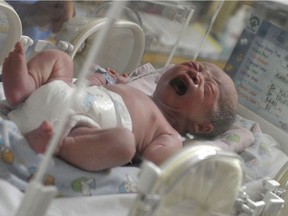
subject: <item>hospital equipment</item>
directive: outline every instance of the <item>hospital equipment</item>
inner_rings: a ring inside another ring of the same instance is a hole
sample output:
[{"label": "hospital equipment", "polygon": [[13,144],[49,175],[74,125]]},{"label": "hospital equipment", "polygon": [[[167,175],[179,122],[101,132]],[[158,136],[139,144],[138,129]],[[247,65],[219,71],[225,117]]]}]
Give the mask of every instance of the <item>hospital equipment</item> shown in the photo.
[{"label": "hospital equipment", "polygon": [[[285,215],[286,206],[285,204],[287,184],[287,145],[284,144],[288,135],[251,111],[240,105],[239,116],[233,128],[215,141],[196,142],[187,139],[185,148],[160,167],[148,162],[143,163],[138,172],[130,171],[128,166],[121,169],[127,169],[127,181],[119,182],[118,195],[116,191],[94,197],[56,198],[52,201],[49,209],[46,197],[39,201],[38,205],[44,204],[42,209],[35,208],[34,214],[39,215],[47,210],[47,215],[105,215],[105,211],[109,215],[174,215],[178,213],[200,215],[225,215],[229,214],[248,215]],[[46,41],[33,41],[29,38],[21,36],[21,22],[15,11],[4,2],[0,2],[1,9],[0,44],[3,48],[0,55],[0,63],[20,38],[27,48],[36,43],[35,52],[48,48],[56,48],[61,49],[71,55],[77,63],[78,58],[83,58],[87,68],[94,59],[88,54],[93,47],[93,40],[101,38],[101,31],[110,19],[85,19],[73,18],[64,25],[62,31],[55,38],[60,40],[56,42]],[[103,45],[104,49],[100,49],[97,58],[102,60],[96,63],[106,67],[120,68],[124,72],[131,72],[131,85],[137,86],[150,93],[158,77],[170,64],[165,64],[165,68],[154,73],[156,69],[149,65],[138,68],[145,48],[144,40],[145,36],[143,30],[138,24],[125,20],[115,20],[114,25],[111,21],[111,31],[115,33]],[[6,182],[1,180],[0,188],[6,196],[0,198],[0,211],[5,215],[15,215],[23,197],[21,192]],[[12,130],[8,130],[7,122],[3,120],[3,136],[8,143],[12,136],[16,141],[18,135]],[[34,182],[33,188],[39,189],[41,195],[43,189],[52,198],[55,194],[55,190],[50,187],[44,187]],[[161,12],[177,17],[177,10],[170,5]],[[5,160],[10,157],[1,144],[1,159]],[[79,184],[89,187],[86,192],[93,189],[89,181],[83,181]],[[113,55],[119,39],[121,46],[115,50],[126,53]],[[1,114],[5,114],[7,106],[1,105]],[[281,144],[281,150],[277,145],[275,139]],[[121,190],[125,190],[127,194],[119,194]],[[118,57],[124,57],[117,63]],[[104,175],[98,178],[108,178]],[[115,174],[114,178],[120,178]],[[116,62],[114,66],[110,64]],[[266,178],[265,174],[271,178]],[[8,206],[3,205],[8,202]],[[109,202],[109,206],[104,205]],[[136,176],[137,180],[132,179]],[[107,48],[111,45],[111,49]]]}]

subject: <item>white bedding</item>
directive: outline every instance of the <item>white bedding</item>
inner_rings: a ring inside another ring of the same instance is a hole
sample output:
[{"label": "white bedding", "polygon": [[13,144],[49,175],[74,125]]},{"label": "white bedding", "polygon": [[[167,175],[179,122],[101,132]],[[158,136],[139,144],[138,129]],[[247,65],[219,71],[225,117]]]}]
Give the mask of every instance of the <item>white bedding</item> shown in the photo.
[{"label": "white bedding", "polygon": [[[261,129],[257,123],[238,116],[237,120],[232,129],[214,140],[214,144],[227,151],[232,151],[237,153],[244,159],[246,170],[245,184],[247,188],[247,192],[255,199],[259,198],[261,194],[261,180],[268,176],[273,177],[288,160],[286,155],[282,152],[278,143],[270,136],[261,132]],[[53,201],[52,206],[47,215],[49,216],[76,215],[90,216],[91,215],[127,215],[128,209],[131,205],[136,195],[135,192],[126,194],[119,194],[119,190],[105,193],[104,191],[100,196],[88,197],[58,198]],[[152,66],[148,64],[139,68],[130,76],[131,80],[130,84],[139,88],[148,94],[152,93],[158,78],[167,68],[156,71]],[[0,215],[8,215],[18,206],[23,194],[14,186],[9,184],[1,179],[0,184],[1,197],[0,195]],[[0,112],[5,115],[8,110],[4,103],[0,107]],[[0,137],[5,137],[6,135],[0,132]],[[123,169],[129,169],[129,167],[123,167]]]},{"label": "white bedding", "polygon": [[[111,216],[127,216],[130,208],[137,194],[110,194],[112,195],[107,195],[88,197],[61,198],[54,199],[51,204],[45,216]],[[0,216],[14,216],[20,203],[24,196],[25,195],[21,192],[17,188],[5,181],[0,179]]]}]

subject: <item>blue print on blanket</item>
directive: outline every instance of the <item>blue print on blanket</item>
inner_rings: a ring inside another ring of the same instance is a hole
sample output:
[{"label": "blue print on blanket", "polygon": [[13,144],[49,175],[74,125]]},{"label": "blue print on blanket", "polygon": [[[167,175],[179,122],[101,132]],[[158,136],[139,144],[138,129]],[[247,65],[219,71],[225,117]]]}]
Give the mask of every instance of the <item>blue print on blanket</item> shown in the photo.
[{"label": "blue print on blanket", "polygon": [[[86,172],[71,165],[56,157],[52,159],[45,176],[43,180],[43,184],[48,185],[54,185],[58,188],[59,196],[63,197],[72,196],[88,196],[108,194],[129,193],[133,193],[137,192],[136,187],[136,183],[139,169],[136,167],[118,167],[100,172]],[[6,180],[20,189],[20,190],[25,191],[29,181],[37,171],[39,165],[43,159],[43,155],[35,153],[31,148],[14,123],[8,120],[0,119],[0,177]]]}]

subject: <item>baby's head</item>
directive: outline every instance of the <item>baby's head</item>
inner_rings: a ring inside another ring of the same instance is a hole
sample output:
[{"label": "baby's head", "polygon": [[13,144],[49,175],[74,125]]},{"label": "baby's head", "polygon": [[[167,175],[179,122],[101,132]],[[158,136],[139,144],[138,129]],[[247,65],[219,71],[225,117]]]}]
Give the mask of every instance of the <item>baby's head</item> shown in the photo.
[{"label": "baby's head", "polygon": [[203,62],[203,63],[191,61],[176,65],[163,74],[160,79],[153,95],[155,101],[162,111],[172,126],[182,135],[189,133],[203,137],[210,138],[214,137],[224,132],[229,129],[235,120],[237,101],[238,99],[236,90],[233,82],[229,76],[224,71],[214,64]]}]

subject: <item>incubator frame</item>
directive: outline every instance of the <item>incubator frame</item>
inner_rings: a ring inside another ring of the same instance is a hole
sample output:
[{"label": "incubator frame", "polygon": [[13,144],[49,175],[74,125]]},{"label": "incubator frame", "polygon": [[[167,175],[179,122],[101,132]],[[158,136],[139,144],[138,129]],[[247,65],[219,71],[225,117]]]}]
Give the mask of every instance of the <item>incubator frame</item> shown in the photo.
[{"label": "incubator frame", "polygon": [[[194,148],[186,148],[162,166],[158,167],[148,162],[143,163],[139,179],[139,186],[140,192],[138,196],[135,200],[135,204],[131,210],[130,215],[153,215],[163,198],[163,194],[167,194],[188,172],[196,166],[207,161],[220,159],[224,163],[233,161],[239,165],[237,168],[242,178],[245,173],[241,159],[234,154],[227,153],[211,146],[202,145]],[[79,77],[80,82],[84,83],[84,79],[88,72],[88,67],[101,50],[101,46],[112,25],[117,28],[132,26],[132,30],[137,40],[141,42],[135,50],[144,50],[145,45],[143,33],[139,26],[125,21],[115,21],[121,12],[118,8],[122,8],[126,1],[113,3],[108,12],[107,19],[96,26],[95,23],[87,27],[88,30],[76,40],[76,43],[61,40],[55,45],[45,41],[40,41],[37,47],[36,51],[40,51],[48,46],[63,50],[69,54],[73,58],[83,43],[91,34],[99,31],[99,38],[93,42],[92,48],[88,56],[82,69],[83,73]],[[16,215],[23,216],[44,215],[51,201],[56,193],[55,187],[44,187],[41,182],[48,162],[54,151],[62,129],[60,127],[59,132],[51,142],[45,158],[40,170],[30,185],[26,196]],[[271,179],[267,179],[263,182],[265,190],[263,200],[256,202],[252,201],[239,187],[239,193],[235,203],[234,210],[243,215],[259,216],[268,214],[273,215],[279,214],[285,202],[283,198],[287,188],[282,188],[277,181]],[[5,10],[8,22],[12,24],[9,28],[8,34],[13,36],[5,46],[0,59],[2,60],[8,51],[12,49],[15,43],[20,39],[27,48],[31,46],[33,42],[29,37],[21,36],[21,22],[17,14],[9,5],[2,4],[0,5],[8,10]],[[143,53],[133,53],[131,61],[138,65],[140,62]],[[170,63],[178,44],[176,43],[167,61],[166,66]],[[187,21],[183,26],[184,30],[193,15],[192,9],[187,15]],[[219,10],[212,19],[206,35],[210,32],[211,28]],[[132,71],[135,66],[128,65],[124,70]],[[250,112],[243,109],[240,105],[240,112]],[[165,177],[170,178],[168,184],[165,179]],[[142,23],[141,18],[138,17],[140,25]],[[180,33],[177,41],[182,38]],[[177,175],[174,179],[170,175]],[[272,125],[268,130],[274,129]],[[198,52],[196,53],[195,58],[196,60]],[[37,199],[38,204],[34,205]],[[196,157],[191,159],[191,155]],[[64,116],[62,121],[66,120]],[[264,125],[268,125],[266,121]]]}]

